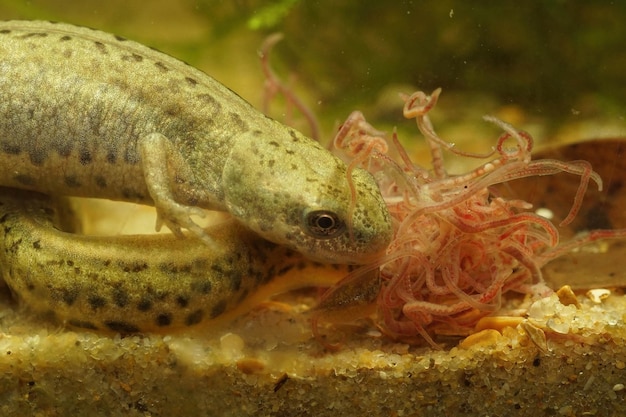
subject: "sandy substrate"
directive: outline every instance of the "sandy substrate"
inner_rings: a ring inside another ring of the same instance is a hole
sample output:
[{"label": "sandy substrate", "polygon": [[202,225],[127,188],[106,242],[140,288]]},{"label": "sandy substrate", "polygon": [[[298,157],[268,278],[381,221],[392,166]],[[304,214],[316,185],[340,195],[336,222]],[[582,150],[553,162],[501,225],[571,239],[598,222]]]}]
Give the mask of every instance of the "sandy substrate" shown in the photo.
[{"label": "sandy substrate", "polygon": [[237,320],[232,326],[212,328],[185,335],[148,335],[124,337],[69,331],[56,327],[17,309],[5,291],[0,302],[0,415],[66,416],[70,415],[111,416],[471,416],[499,415],[516,416],[573,415],[613,416],[626,414],[626,356],[624,319],[626,298],[616,293],[577,297],[581,306],[563,305],[555,295],[526,306],[526,318],[498,319],[484,325],[490,327],[458,344],[460,339],[447,339],[448,347],[441,351],[391,342],[365,324],[321,329],[335,340],[344,340],[340,351],[329,353],[311,337],[308,316],[304,313],[314,298],[303,292],[277,303],[270,303]]}]

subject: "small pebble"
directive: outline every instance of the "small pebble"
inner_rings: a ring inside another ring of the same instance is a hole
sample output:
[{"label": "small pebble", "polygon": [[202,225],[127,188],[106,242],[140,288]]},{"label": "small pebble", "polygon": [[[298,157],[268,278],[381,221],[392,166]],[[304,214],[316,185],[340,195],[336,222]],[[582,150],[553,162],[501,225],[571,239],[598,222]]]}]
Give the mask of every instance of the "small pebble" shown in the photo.
[{"label": "small pebble", "polygon": [[599,288],[598,289],[594,289],[590,290],[586,293],[586,295],[593,303],[597,304],[601,304],[603,300],[609,297],[611,293],[611,291],[607,289]]},{"label": "small pebble", "polygon": [[574,305],[578,309],[582,308],[575,294],[572,289],[570,285],[563,285],[556,293],[559,299],[560,303],[566,306],[569,305]]},{"label": "small pebble", "polygon": [[239,356],[245,345],[245,343],[242,338],[238,335],[233,333],[227,333],[220,338],[220,345],[222,349],[226,352],[230,352],[234,356]]}]

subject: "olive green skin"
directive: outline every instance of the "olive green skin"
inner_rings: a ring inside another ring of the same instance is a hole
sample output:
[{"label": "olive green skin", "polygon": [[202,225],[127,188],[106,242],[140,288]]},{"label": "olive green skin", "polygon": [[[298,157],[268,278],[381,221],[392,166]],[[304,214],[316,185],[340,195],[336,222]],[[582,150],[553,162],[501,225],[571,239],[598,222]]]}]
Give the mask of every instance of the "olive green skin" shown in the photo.
[{"label": "olive green skin", "polygon": [[180,61],[137,43],[99,31],[65,24],[37,21],[0,21],[0,146],[0,185],[36,191],[51,195],[83,196],[136,202],[154,205],[159,215],[158,225],[165,223],[175,234],[182,235],[181,229],[187,229],[215,249],[216,241],[199,227],[190,216],[204,209],[229,211],[242,223],[268,240],[286,246],[320,262],[361,264],[370,262],[383,254],[392,237],[391,219],[374,179],[363,169],[354,169],[348,177],[346,164],[315,142],[259,112],[233,92],[202,72]]},{"label": "olive green skin", "polygon": [[92,330],[124,333],[147,332],[169,332],[193,328],[240,315],[272,295],[301,287],[331,285],[349,272],[347,265],[325,265],[309,260],[299,253],[268,241],[236,222],[226,222],[206,229],[217,244],[218,250],[168,234],[154,235],[93,236],[79,234],[70,226],[75,223],[63,201],[37,193],[0,187],[0,270],[2,278],[17,299],[31,310],[69,326]]}]

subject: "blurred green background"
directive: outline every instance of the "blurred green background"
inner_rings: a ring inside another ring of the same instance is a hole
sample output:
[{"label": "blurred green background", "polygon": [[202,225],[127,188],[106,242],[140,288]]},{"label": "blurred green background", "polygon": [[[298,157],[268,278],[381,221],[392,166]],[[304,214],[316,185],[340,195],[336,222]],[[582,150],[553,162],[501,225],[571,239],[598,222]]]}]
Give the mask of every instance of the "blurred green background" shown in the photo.
[{"label": "blurred green background", "polygon": [[[253,0],[218,1],[214,0],[140,0],[78,1],[44,0],[20,1],[0,0],[0,19],[42,19],[63,21],[103,29],[155,47],[201,68],[259,107],[264,85],[256,51],[269,33],[282,32],[286,38],[275,48],[272,59],[275,69],[301,95],[322,120],[325,137],[331,137],[333,127],[355,109],[361,109],[373,124],[387,130],[396,125],[415,136],[414,126],[402,119],[399,92],[410,93],[416,89],[430,91],[441,86],[444,91],[433,117],[443,136],[452,141],[474,140],[482,134],[481,114],[494,114],[535,134],[540,142],[545,138],[572,140],[604,136],[626,136],[626,2],[592,2],[580,0],[471,2],[459,0],[427,1],[353,1],[349,2],[300,0],[263,1]],[[280,119],[283,111],[277,105],[272,115]],[[306,132],[306,126],[296,119],[295,124]]]}]

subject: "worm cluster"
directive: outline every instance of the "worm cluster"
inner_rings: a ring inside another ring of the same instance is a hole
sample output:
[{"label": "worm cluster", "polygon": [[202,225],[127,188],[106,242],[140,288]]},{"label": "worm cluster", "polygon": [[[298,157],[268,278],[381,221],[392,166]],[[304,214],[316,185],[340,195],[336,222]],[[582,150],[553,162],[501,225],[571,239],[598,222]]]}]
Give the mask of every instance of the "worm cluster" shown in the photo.
[{"label": "worm cluster", "polygon": [[[533,141],[531,136],[493,117],[484,118],[504,130],[490,153],[480,155],[460,151],[437,135],[427,115],[436,104],[441,90],[437,89],[430,96],[420,91],[404,98],[404,116],[415,120],[430,149],[432,166],[429,170],[413,163],[394,132],[390,140],[367,123],[361,112],[353,112],[339,130],[334,142],[335,147],[350,164],[350,171],[358,166],[367,169],[377,178],[395,225],[395,235],[385,257],[376,261],[375,266],[380,268],[380,288],[376,298],[378,325],[385,333],[402,338],[420,336],[436,347],[429,330],[437,326],[451,332],[472,327],[480,318],[499,309],[503,294],[510,291],[523,292],[551,291],[543,283],[541,269],[547,262],[574,248],[594,240],[620,236],[613,231],[596,231],[582,235],[559,246],[559,232],[549,220],[530,211],[532,206],[525,201],[504,199],[493,191],[493,186],[523,177],[549,175],[564,172],[580,176],[579,187],[568,215],[560,225],[568,224],[577,213],[590,180],[602,187],[601,179],[588,162],[582,160],[567,162],[551,159],[531,160]],[[445,151],[464,157],[483,158],[486,162],[466,174],[453,176],[446,173],[442,162]],[[373,269],[370,265],[356,271],[328,293],[337,294],[346,283],[354,284],[364,272]]]}]

